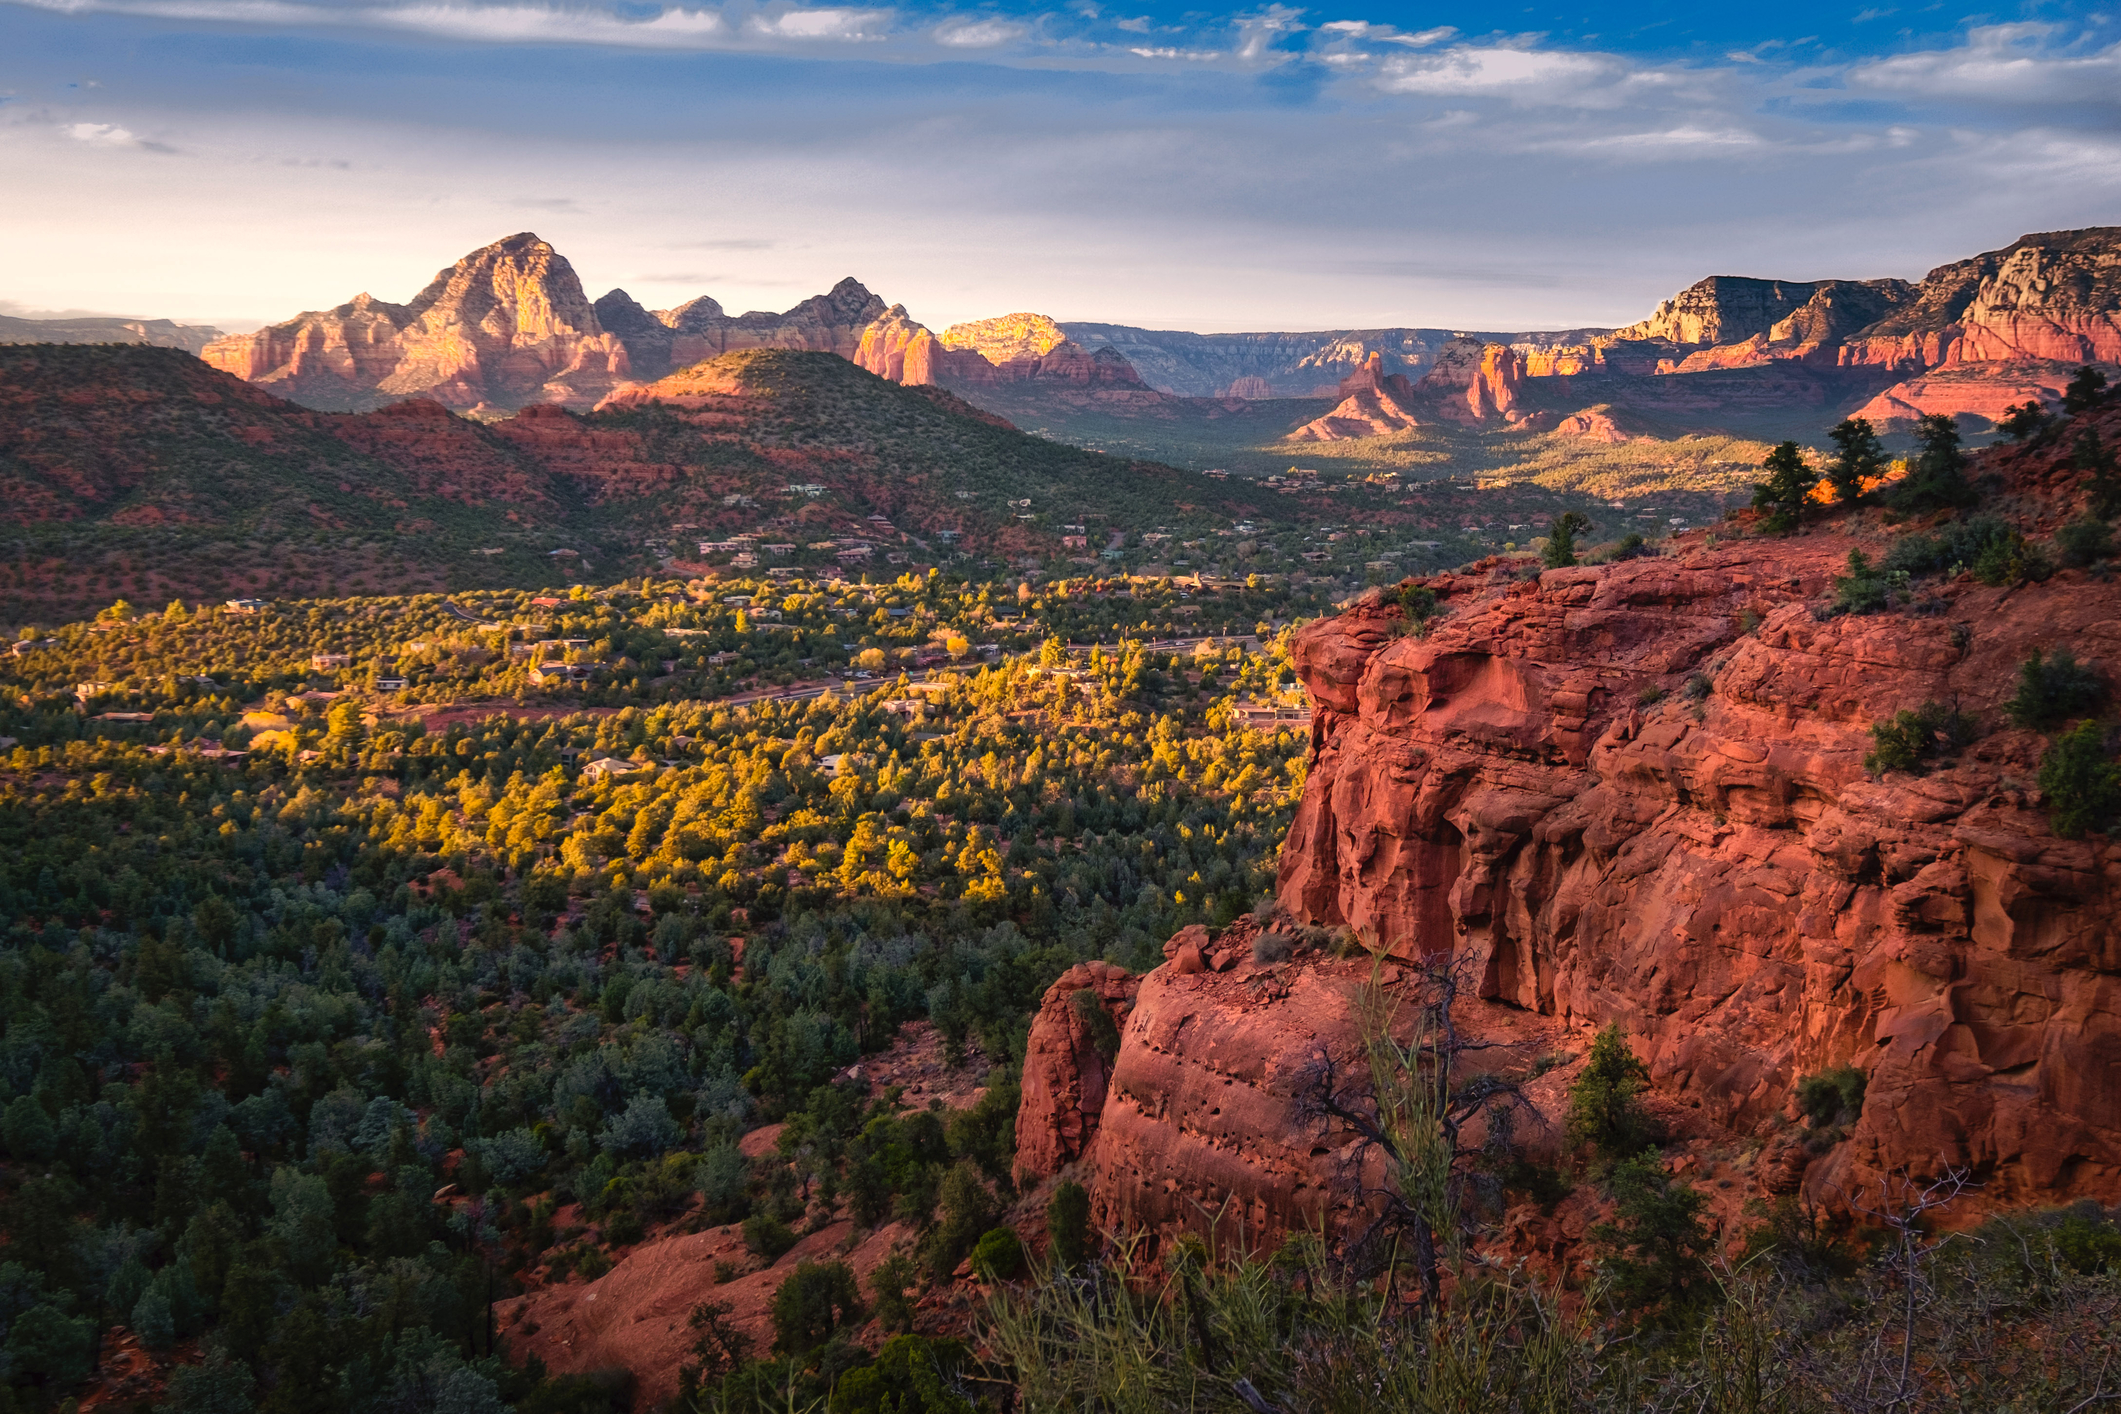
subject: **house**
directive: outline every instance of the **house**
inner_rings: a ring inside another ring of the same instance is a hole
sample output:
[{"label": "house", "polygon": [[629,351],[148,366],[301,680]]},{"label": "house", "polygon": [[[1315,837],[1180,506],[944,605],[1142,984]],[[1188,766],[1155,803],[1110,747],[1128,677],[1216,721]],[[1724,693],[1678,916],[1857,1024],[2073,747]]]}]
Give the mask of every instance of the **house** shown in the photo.
[{"label": "house", "polygon": [[593,781],[625,778],[648,768],[642,763],[617,758],[603,757],[589,762],[581,767],[580,775],[584,780]]},{"label": "house", "polygon": [[117,690],[119,685],[112,682],[96,681],[76,683],[75,692],[78,701],[85,702],[91,699]]},{"label": "house", "polygon": [[129,712],[121,711],[100,714],[93,720],[124,724],[141,724],[153,722],[153,714],[149,712]]},{"label": "house", "polygon": [[777,555],[785,555],[794,553],[797,547],[793,542],[787,543],[772,543],[762,544],[759,548],[770,554]]},{"label": "house", "polygon": [[727,540],[702,540],[698,542],[698,552],[703,555],[724,554],[735,554],[747,548],[745,542],[732,539]]},{"label": "house", "polygon": [[560,598],[551,596],[540,596],[532,599],[532,604],[537,607],[546,608],[554,608],[562,606],[566,601]]},{"label": "house", "polygon": [[528,680],[533,685],[563,684],[588,681],[593,673],[588,665],[572,665],[555,662],[539,664],[529,671]]},{"label": "house", "polygon": [[55,646],[57,642],[53,637],[42,639],[18,639],[10,649],[12,656],[21,657],[37,649]]},{"label": "house", "polygon": [[1087,536],[1079,534],[1071,534],[1062,536],[1062,544],[1064,548],[1073,549],[1082,549],[1087,548]]},{"label": "house", "polygon": [[731,559],[730,564],[732,568],[741,569],[749,569],[756,568],[759,564],[759,559],[755,554],[747,553],[739,553]]},{"label": "house", "polygon": [[735,662],[739,655],[732,651],[721,651],[708,656],[706,660],[710,666],[721,666]]},{"label": "house", "polygon": [[225,601],[223,611],[227,613],[240,614],[255,614],[263,611],[267,606],[265,601],[252,598],[239,598]]},{"label": "house", "polygon": [[852,563],[871,559],[874,553],[873,548],[868,546],[855,546],[837,551],[837,558],[844,563]]},{"label": "house", "polygon": [[380,692],[393,692],[403,690],[408,684],[408,680],[401,676],[379,674],[374,680],[373,687]]},{"label": "house", "polygon": [[329,671],[351,666],[351,654],[320,652],[312,655],[310,660],[312,668],[317,671]]},{"label": "house", "polygon": [[802,572],[798,568],[790,566],[776,566],[768,569],[766,573],[771,579],[784,582],[794,578]]}]

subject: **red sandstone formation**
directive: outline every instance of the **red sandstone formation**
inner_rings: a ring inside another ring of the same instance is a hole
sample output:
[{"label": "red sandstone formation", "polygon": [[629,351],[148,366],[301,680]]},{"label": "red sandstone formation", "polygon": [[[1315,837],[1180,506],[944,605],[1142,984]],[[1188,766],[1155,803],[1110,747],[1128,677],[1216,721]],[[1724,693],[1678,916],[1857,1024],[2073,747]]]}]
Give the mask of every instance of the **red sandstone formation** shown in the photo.
[{"label": "red sandstone formation", "polygon": [[1015,1166],[1018,1184],[1026,1187],[1079,1158],[1095,1135],[1106,1098],[1106,1064],[1074,997],[1087,990],[1117,1025],[1123,1025],[1140,983],[1123,969],[1099,961],[1073,966],[1051,986],[1031,1026],[1023,1071]]},{"label": "red sandstone formation", "polygon": [[1880,424],[1903,422],[1933,411],[1995,419],[2008,404],[2059,386],[2073,368],[2085,363],[2121,364],[2121,227],[2028,235],[2007,248],[1936,268],[1918,286],[1892,280],[1823,282],[1803,284],[1721,277],[1706,279],[1659,306],[1650,319],[1614,332],[1617,339],[1661,341],[1670,348],[1657,370],[1670,375],[1752,367],[1784,359],[1823,368],[1888,368],[1914,376],[1876,396],[1860,413]]},{"label": "red sandstone formation", "polygon": [[201,356],[211,365],[313,406],[357,410],[407,396],[427,396],[453,408],[510,408],[544,400],[586,406],[631,372],[624,346],[602,328],[569,263],[535,234],[521,233],[471,253],[439,274],[409,305],[393,305],[363,293],[350,303],[209,344]]},{"label": "red sandstone formation", "polygon": [[1437,397],[1442,414],[1456,421],[1478,424],[1496,420],[1516,422],[1524,417],[1519,405],[1524,374],[1522,363],[1516,351],[1505,344],[1484,344],[1477,339],[1463,338],[1450,340],[1438,354],[1432,367],[1416,387],[1417,392]]},{"label": "red sandstone formation", "polygon": [[[1878,557],[1890,537],[1866,515],[1785,540],[1747,536],[1711,548],[1697,534],[1676,555],[1518,577],[1511,563],[1428,580],[1450,610],[1425,637],[1406,636],[1391,600],[1378,594],[1299,635],[1296,663],[1314,703],[1312,769],[1281,859],[1281,905],[1303,920],[1347,927],[1389,960],[1459,958],[1478,983],[1460,1028],[1520,1054],[1620,1022],[1677,1125],[1726,1157],[1761,1146],[1741,1175],[1760,1194],[1798,1190],[1830,1206],[1893,1172],[1969,1168],[1984,1186],[1970,1209],[2121,1194],[2121,1016],[2121,845],[2056,837],[2034,787],[2044,740],[2001,716],[2027,653],[2064,645],[2099,664],[2121,664],[2121,586],[2074,571],[2004,590],[1961,579],[1935,586],[1926,612],[1815,618],[1852,548]],[[1365,968],[1305,954],[1285,963],[1202,955],[1175,939],[1170,962],[1140,980],[1098,1122],[1081,1140],[1098,1216],[1108,1227],[1190,1225],[1242,1215],[1252,1234],[1348,1214],[1359,1154],[1344,1133],[1305,1118],[1300,1100],[1318,1057],[1360,1061],[1351,994]],[[1956,702],[1986,727],[1979,742],[1922,776],[1866,772],[1870,724],[1926,701]],[[1789,1123],[1797,1080],[1839,1064],[1868,1073],[1864,1112],[1845,1141],[1814,1160]],[[1980,469],[2003,474],[2019,513],[2048,526],[2077,511],[2082,495],[2060,452],[2009,448],[1986,455]],[[1028,1065],[1021,1133],[1037,1138],[1055,1122],[1029,1095],[1089,1094],[1080,1056],[1057,1044]],[[1034,1172],[1067,1150],[1040,1139]],[[2106,413],[2102,432],[2121,437],[2121,413]],[[1540,1104],[1559,1123],[1560,1089]]]},{"label": "red sandstone formation", "polygon": [[672,309],[648,312],[622,290],[613,290],[596,302],[596,312],[606,326],[624,340],[637,378],[654,379],[725,353],[758,347],[828,352],[856,361],[866,328],[887,315],[883,301],[851,277],[838,282],[827,294],[810,298],[782,313],[756,311],[731,317],[714,298],[701,297]]},{"label": "red sandstone formation", "polygon": [[1383,373],[1381,356],[1374,351],[1357,370],[1343,379],[1337,391],[1343,400],[1329,413],[1290,433],[1285,440],[1326,442],[1389,434],[1419,427],[1421,420],[1414,410],[1422,401],[1405,375]]}]

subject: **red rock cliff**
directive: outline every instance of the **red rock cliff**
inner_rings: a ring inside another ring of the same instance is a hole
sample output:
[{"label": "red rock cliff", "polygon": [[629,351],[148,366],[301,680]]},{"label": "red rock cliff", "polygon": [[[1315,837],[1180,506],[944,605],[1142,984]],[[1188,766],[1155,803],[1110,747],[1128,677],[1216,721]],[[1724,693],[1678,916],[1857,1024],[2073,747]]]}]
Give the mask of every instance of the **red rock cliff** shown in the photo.
[{"label": "red rock cliff", "polygon": [[[1800,537],[1689,545],[1675,556],[1515,577],[1504,570],[1431,579],[1451,611],[1426,638],[1397,635],[1398,613],[1378,598],[1301,633],[1296,663],[1314,702],[1312,771],[1281,857],[1280,901],[1304,920],[1345,925],[1391,959],[1459,956],[1479,982],[1461,1025],[1510,1042],[1565,1038],[1617,1020],[1650,1067],[1660,1101],[1730,1145],[1767,1144],[1762,1191],[1805,1190],[1828,1203],[1892,1170],[1973,1169],[1987,1205],[2121,1195],[2121,845],[2056,837],[2033,787],[2044,739],[2009,727],[2000,710],[2029,651],[2068,644],[2081,657],[2121,666],[2121,586],[2073,572],[2006,590],[1962,580],[1936,587],[1929,612],[1814,618],[1852,547],[1880,554],[1885,534],[1842,523]],[[1217,1212],[1277,1228],[1346,1210],[1355,1152],[1300,1113],[1306,1063],[1361,1053],[1350,1001],[1355,963],[1298,960],[1195,971],[1170,963],[1141,980],[1087,1159],[1100,1220],[1118,1226],[1190,1223]],[[1976,714],[1988,730],[1971,748],[1923,777],[1865,771],[1871,723],[1933,699]],[[1797,1080],[1838,1064],[1867,1072],[1868,1098],[1850,1137],[1815,1161],[1780,1137]],[[2054,519],[2075,511],[2075,480],[2050,453],[2008,451],[1987,460],[2012,478],[2020,510]]]}]

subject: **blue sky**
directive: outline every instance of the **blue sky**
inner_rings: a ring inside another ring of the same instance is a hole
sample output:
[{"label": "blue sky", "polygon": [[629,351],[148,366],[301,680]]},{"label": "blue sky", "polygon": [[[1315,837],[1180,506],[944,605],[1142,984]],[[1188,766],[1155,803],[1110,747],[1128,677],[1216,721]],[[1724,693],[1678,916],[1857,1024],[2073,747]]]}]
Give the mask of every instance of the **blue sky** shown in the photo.
[{"label": "blue sky", "polygon": [[1080,0],[1041,6],[794,5],[780,0],[551,4],[527,0],[0,0],[0,310],[83,309],[247,325],[370,292],[401,301],[463,251],[517,230],[537,230],[570,257],[593,296],[619,284],[653,307],[711,293],[733,309],[782,308],[850,273],[932,325],[1027,308],[1061,317],[1210,330],[1395,325],[1521,329],[1621,323],[1706,273],[1903,278],[2036,230],[2121,222],[2121,18],[2113,5],[1534,5],[1269,5],[1232,10]]}]

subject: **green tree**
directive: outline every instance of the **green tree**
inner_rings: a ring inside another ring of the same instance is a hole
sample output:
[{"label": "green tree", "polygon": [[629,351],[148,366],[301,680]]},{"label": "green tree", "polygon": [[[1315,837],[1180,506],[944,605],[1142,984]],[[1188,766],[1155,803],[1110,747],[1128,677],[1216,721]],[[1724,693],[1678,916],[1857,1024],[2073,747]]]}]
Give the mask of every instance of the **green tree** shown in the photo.
[{"label": "green tree", "polygon": [[1090,1199],[1084,1186],[1072,1180],[1063,1180],[1054,1189],[1047,1208],[1047,1226],[1053,1257],[1063,1268],[1072,1270],[1083,1265],[1091,1255],[1090,1234]]},{"label": "green tree", "polygon": [[1762,527],[1772,533],[1787,533],[1795,529],[1802,520],[1810,493],[1820,477],[1805,460],[1796,441],[1784,441],[1773,448],[1764,460],[1763,467],[1769,474],[1768,480],[1754,485],[1753,507],[1769,512]]},{"label": "green tree", "polygon": [[1863,482],[1880,477],[1885,464],[1883,448],[1869,419],[1849,417],[1830,430],[1829,435],[1837,450],[1824,469],[1825,478],[1834,489],[1837,499],[1844,504],[1854,503],[1863,493]]},{"label": "green tree", "polygon": [[1547,568],[1574,567],[1578,562],[1575,548],[1576,536],[1591,525],[1589,519],[1579,512],[1568,511],[1550,521],[1542,563]]},{"label": "green tree", "polygon": [[2014,441],[2022,443],[2031,440],[2047,429],[2050,420],[2039,400],[2029,400],[2022,404],[2008,406],[1997,425],[1999,432]]},{"label": "green tree", "polygon": [[41,1164],[49,1161],[56,1155],[58,1140],[56,1128],[41,1102],[25,1094],[12,1101],[0,1115],[0,1138],[4,1140],[9,1155],[19,1162]]},{"label": "green tree", "polygon": [[2087,719],[2070,731],[2058,736],[2042,758],[2038,780],[2056,835],[2075,839],[2086,833],[2108,829],[2121,813],[2121,764],[2113,760],[2106,746],[2106,729],[2098,721]]},{"label": "green tree", "polygon": [[917,1280],[916,1268],[903,1252],[894,1251],[871,1272],[870,1281],[874,1316],[886,1329],[902,1333],[912,1332],[915,1318],[915,1308],[907,1293]]},{"label": "green tree", "polygon": [[90,1367],[91,1323],[85,1318],[71,1317],[51,1303],[39,1303],[14,1318],[8,1330],[4,1347],[12,1372],[48,1388],[63,1388],[87,1377]]},{"label": "green tree", "polygon": [[2062,403],[2065,414],[2076,415],[2092,410],[2104,399],[2108,381],[2104,373],[2092,366],[2086,365],[2079,368],[2065,387]]},{"label": "green tree", "polygon": [[2079,434],[2073,447],[2072,460],[2074,468],[2087,474],[2081,487],[2090,495],[2090,511],[2096,517],[2108,519],[2121,514],[2121,465],[2114,450],[2104,446],[2096,428],[2086,426]]},{"label": "green tree", "polygon": [[1949,414],[1927,414],[1920,418],[1915,431],[1917,448],[1907,476],[1890,495],[1894,507],[1905,512],[1916,513],[1967,506],[1975,499],[1973,488],[1964,478],[1965,457],[1956,420]]},{"label": "green tree", "polygon": [[1589,1234],[1621,1304],[1634,1311],[1657,1307],[1668,1317],[1703,1296],[1710,1286],[1706,1257],[1713,1245],[1699,1218],[1707,1198],[1690,1185],[1672,1180],[1658,1154],[1642,1153],[1616,1164],[1607,1186],[1615,1202],[1614,1220],[1594,1226]]},{"label": "green tree", "polygon": [[1638,1153],[1653,1142],[1654,1128],[1640,1097],[1648,1087],[1648,1068],[1633,1054],[1617,1021],[1607,1025],[1595,1036],[1586,1066],[1570,1088],[1566,1135],[1572,1149],[1591,1152],[1601,1163],[1611,1164]]},{"label": "green tree", "polygon": [[866,1318],[853,1269],[843,1262],[822,1263],[802,1262],[776,1291],[771,1304],[771,1317],[776,1334],[775,1351],[788,1355],[806,1355],[825,1344],[839,1331],[856,1327]]},{"label": "green tree", "polygon": [[2093,667],[2079,663],[2069,648],[2057,648],[2050,656],[2037,649],[2021,664],[2018,690],[2005,705],[2005,712],[2019,727],[2041,731],[2049,730],[2072,717],[2088,714],[2096,708],[2106,692],[2103,680]]}]

